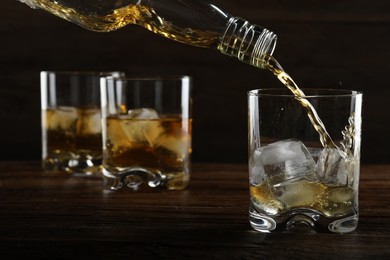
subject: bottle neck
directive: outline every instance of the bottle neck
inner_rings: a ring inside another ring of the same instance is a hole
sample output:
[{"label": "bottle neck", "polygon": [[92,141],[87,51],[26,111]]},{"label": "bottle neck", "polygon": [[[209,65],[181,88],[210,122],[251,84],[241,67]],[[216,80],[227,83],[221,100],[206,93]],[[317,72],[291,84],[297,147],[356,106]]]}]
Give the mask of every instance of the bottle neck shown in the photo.
[{"label": "bottle neck", "polygon": [[277,41],[277,35],[267,29],[254,25],[243,19],[236,17],[231,17],[228,22],[225,32],[218,47],[221,52],[227,55],[235,57],[244,62],[256,67],[265,68],[268,62],[269,57],[272,55]]}]

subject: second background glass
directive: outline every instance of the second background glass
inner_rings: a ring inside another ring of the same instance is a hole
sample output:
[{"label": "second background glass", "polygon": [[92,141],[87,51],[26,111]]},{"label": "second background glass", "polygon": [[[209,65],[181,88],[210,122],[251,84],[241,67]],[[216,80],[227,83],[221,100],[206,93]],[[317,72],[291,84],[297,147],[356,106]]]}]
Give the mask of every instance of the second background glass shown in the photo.
[{"label": "second background glass", "polygon": [[164,189],[175,190],[183,189],[188,185],[190,177],[192,119],[191,78],[187,76],[179,76],[177,77],[128,78],[119,79],[110,77],[102,78],[101,87],[103,150],[103,172],[106,188],[116,190],[126,187],[136,190],[146,185],[150,187],[159,187]]},{"label": "second background glass", "polygon": [[77,176],[92,175],[101,171],[102,153],[101,120],[100,105],[100,77],[108,76],[117,77],[124,76],[124,72],[114,71],[110,72],[88,71],[42,71],[40,75],[41,82],[42,134],[42,158],[43,168],[48,171],[65,171]]}]

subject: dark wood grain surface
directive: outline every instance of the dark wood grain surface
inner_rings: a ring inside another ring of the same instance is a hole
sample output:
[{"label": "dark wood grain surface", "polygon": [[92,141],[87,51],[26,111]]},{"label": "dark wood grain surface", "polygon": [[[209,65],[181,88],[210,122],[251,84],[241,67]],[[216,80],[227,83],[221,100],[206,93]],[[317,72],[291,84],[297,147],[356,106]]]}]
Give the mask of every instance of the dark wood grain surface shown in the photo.
[{"label": "dark wood grain surface", "polygon": [[74,259],[80,258],[93,259],[188,259],[342,259],[390,259],[390,165],[363,165],[361,171],[360,194],[360,218],[357,230],[349,234],[323,234],[307,232],[262,234],[251,229],[248,222],[248,183],[247,166],[239,164],[194,164],[191,183],[188,188],[182,191],[165,191],[159,190],[106,192],[102,190],[102,181],[100,177],[72,177],[65,175],[44,173],[41,169],[38,161],[12,161],[0,163],[0,259],[9,259],[23,257],[30,259],[55,259],[59,258]]}]

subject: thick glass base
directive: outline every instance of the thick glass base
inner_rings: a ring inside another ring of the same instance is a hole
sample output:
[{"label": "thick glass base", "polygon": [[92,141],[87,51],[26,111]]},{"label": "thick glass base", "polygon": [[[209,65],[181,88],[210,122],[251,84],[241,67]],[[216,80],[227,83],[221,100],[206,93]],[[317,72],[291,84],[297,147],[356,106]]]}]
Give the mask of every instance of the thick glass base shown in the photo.
[{"label": "thick glass base", "polygon": [[87,176],[99,173],[101,173],[102,169],[102,158],[71,158],[68,156],[66,157],[47,157],[42,160],[42,166],[44,170],[49,171],[64,171],[75,176]]},{"label": "thick glass base", "polygon": [[349,214],[341,216],[329,217],[324,215],[317,211],[307,208],[296,208],[285,211],[277,215],[270,216],[257,211],[250,201],[249,210],[249,221],[252,227],[257,231],[269,233],[270,232],[280,232],[303,231],[327,233],[348,233],[352,232],[356,229],[358,222],[358,212],[352,212]]},{"label": "thick glass base", "polygon": [[104,188],[110,190],[119,190],[126,187],[134,190],[138,190],[145,187],[154,188],[159,188],[169,190],[181,190],[186,188],[189,182],[189,172],[184,171],[176,172],[163,173],[157,170],[146,169],[142,168],[130,168],[117,173],[113,173],[103,168]]}]

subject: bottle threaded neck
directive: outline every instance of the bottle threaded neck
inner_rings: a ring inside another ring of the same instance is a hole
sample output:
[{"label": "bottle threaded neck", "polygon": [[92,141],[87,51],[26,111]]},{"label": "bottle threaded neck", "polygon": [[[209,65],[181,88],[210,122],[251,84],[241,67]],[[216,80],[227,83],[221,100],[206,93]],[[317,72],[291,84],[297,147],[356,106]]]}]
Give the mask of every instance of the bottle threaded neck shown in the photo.
[{"label": "bottle threaded neck", "polygon": [[235,57],[244,62],[257,67],[264,68],[266,65],[269,58],[272,54],[276,45],[277,35],[267,29],[254,25],[243,19],[236,17],[231,17],[228,22],[225,32],[218,47],[221,52],[227,55]]}]

